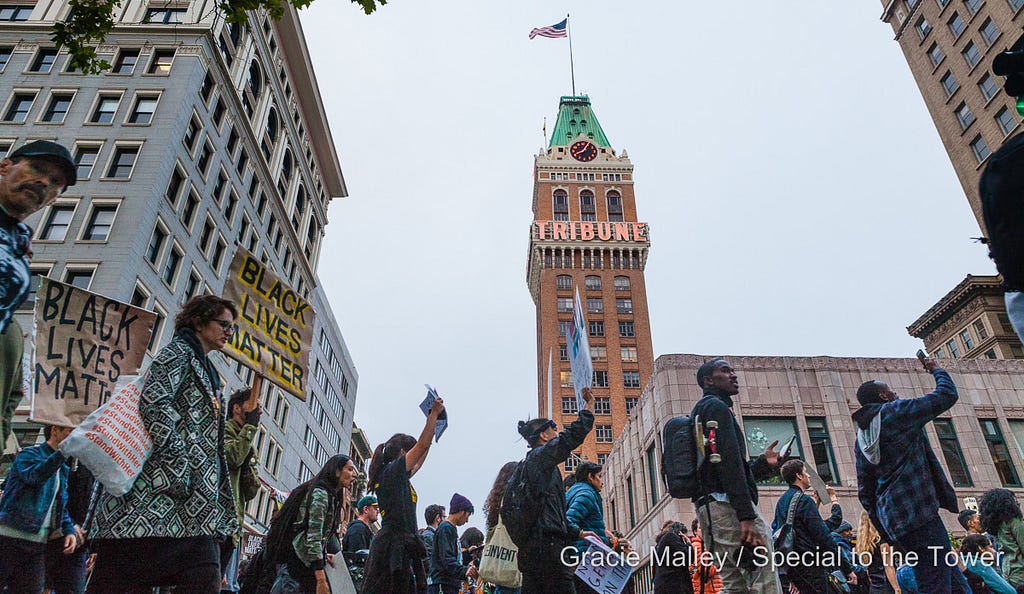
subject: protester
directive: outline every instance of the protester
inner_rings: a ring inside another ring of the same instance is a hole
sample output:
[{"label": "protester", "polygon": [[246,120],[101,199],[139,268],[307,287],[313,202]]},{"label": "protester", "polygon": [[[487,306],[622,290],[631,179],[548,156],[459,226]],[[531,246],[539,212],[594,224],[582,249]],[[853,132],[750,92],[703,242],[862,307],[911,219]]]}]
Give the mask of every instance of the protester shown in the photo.
[{"label": "protester", "polygon": [[997,488],[985,493],[979,503],[979,515],[982,528],[997,539],[1002,557],[1002,576],[1019,592],[1024,592],[1024,523],[1021,510],[1013,493],[1007,489]]},{"label": "protester", "polygon": [[[606,527],[603,515],[603,503],[601,493],[603,486],[602,465],[583,460],[578,466],[574,475],[576,481],[566,494],[567,519],[570,524],[577,526],[582,530],[593,532],[606,544],[611,544],[606,535]],[[582,539],[575,542],[576,549],[581,553],[591,545]]]},{"label": "protester", "polygon": [[717,422],[716,446],[721,462],[703,464],[700,479],[703,493],[694,499],[696,512],[702,526],[710,528],[706,533],[707,547],[726,560],[717,566],[725,591],[732,593],[776,593],[781,591],[779,580],[770,563],[755,563],[754,547],[763,547],[761,558],[771,558],[773,554],[768,528],[756,507],[758,496],[756,481],[770,478],[779,464],[779,454],[773,450],[778,441],[771,443],[764,453],[751,462],[748,458],[745,439],[732,410],[734,396],[739,392],[738,378],[730,364],[722,359],[714,359],[703,364],[697,371],[696,380],[705,393],[691,412],[691,418],[700,418],[705,428],[711,422]]},{"label": "protester", "polygon": [[412,594],[422,584],[426,582],[421,561],[425,555],[423,544],[417,535],[416,510],[416,496],[409,479],[421,468],[429,451],[438,417],[444,409],[443,400],[437,397],[432,406],[418,440],[399,432],[377,447],[372,458],[368,474],[368,490],[376,493],[383,517],[383,524],[373,541],[366,567],[366,576],[363,586],[364,594]]},{"label": "protester", "polygon": [[225,425],[224,444],[224,452],[229,475],[238,528],[232,538],[224,541],[220,550],[222,575],[227,577],[227,591],[237,591],[238,546],[242,538],[246,504],[258,494],[260,486],[258,477],[259,459],[253,442],[258,430],[262,407],[254,397],[250,388],[245,388],[231,393],[226,407],[228,419]]},{"label": "protester", "polygon": [[479,529],[475,527],[468,527],[459,538],[459,542],[462,555],[462,563],[466,565],[475,562],[479,567],[480,555],[484,544],[485,538],[483,532]]},{"label": "protester", "polygon": [[[90,551],[86,545],[84,531],[77,531],[78,540],[75,550],[69,554],[64,551],[63,534],[61,530],[53,530],[49,537],[46,556],[46,588],[56,594],[81,594],[85,591],[88,560]],[[74,457],[65,462],[69,469],[67,479],[67,500],[66,509],[75,526],[81,527],[86,525],[90,503],[96,481],[91,472]]]},{"label": "protester", "polygon": [[593,534],[569,523],[566,518],[565,491],[559,468],[582,443],[593,427],[594,415],[587,407],[593,398],[589,388],[584,388],[581,393],[586,406],[580,408],[577,419],[557,434],[555,422],[545,418],[537,418],[518,422],[518,432],[526,441],[530,449],[522,463],[524,468],[517,475],[524,477],[526,489],[538,511],[527,529],[531,536],[526,543],[515,541],[519,548],[518,565],[523,575],[522,592],[532,594],[572,594],[576,592],[572,567],[563,562],[562,550],[576,541]]},{"label": "protester", "polygon": [[[23,378],[23,353],[25,337],[19,324],[12,318],[7,328],[0,332],[0,439],[0,456],[7,453],[5,448],[12,431],[12,420],[15,412],[24,397]],[[11,453],[16,453],[16,449]]]},{"label": "protester", "polygon": [[462,582],[468,577],[473,577],[477,575],[475,566],[464,564],[458,534],[456,528],[465,524],[474,510],[472,503],[462,495],[455,493],[452,497],[447,518],[439,524],[434,537],[434,545],[430,560],[430,580],[428,588],[428,594],[458,594]]},{"label": "protester", "polygon": [[717,594],[722,588],[722,583],[717,570],[713,563],[701,561],[704,549],[704,541],[699,518],[694,518],[691,524],[690,541],[693,555],[689,566],[693,590],[697,594]]},{"label": "protester", "polygon": [[653,569],[653,594],[693,594],[694,591],[689,572],[689,561],[692,557],[691,544],[686,535],[687,530],[684,524],[674,521],[669,521],[655,538],[656,545],[654,550],[651,564]]},{"label": "protester", "polygon": [[795,459],[786,462],[781,469],[781,475],[790,487],[780,498],[776,506],[773,526],[779,528],[786,524],[792,504],[796,506],[792,515],[793,552],[800,554],[801,563],[786,564],[787,577],[801,594],[816,594],[828,591],[829,576],[833,568],[838,565],[842,573],[847,576],[848,583],[856,584],[857,580],[849,560],[841,555],[836,560],[836,548],[828,530],[812,498],[804,493],[810,486],[810,477],[803,461]]},{"label": "protester", "polygon": [[948,373],[937,366],[934,360],[927,358],[922,365],[936,378],[936,390],[918,398],[902,400],[882,381],[867,381],[856,392],[861,408],[851,415],[858,428],[855,450],[859,500],[883,539],[907,551],[914,551],[920,560],[914,567],[918,589],[929,594],[965,593],[968,585],[960,572],[942,561],[951,548],[948,534],[937,512],[940,507],[954,513],[958,512],[957,499],[925,435],[924,426],[958,402],[957,390]]},{"label": "protester", "polygon": [[897,580],[896,569],[893,563],[893,555],[894,551],[890,545],[882,540],[866,512],[862,511],[857,532],[856,545],[854,549],[858,558],[863,559],[870,555],[870,563],[867,567],[868,580],[870,587],[869,594],[902,594]]},{"label": "protester", "polygon": [[355,482],[357,471],[352,460],[347,455],[335,454],[324,466],[314,478],[295,488],[289,495],[268,532],[264,554],[269,567],[278,567],[278,574],[270,594],[330,594],[325,571],[327,563],[333,563],[333,557],[325,549],[326,542],[337,532],[345,489]]},{"label": "protester", "polygon": [[983,594],[990,592],[1001,594],[1017,594],[1018,591],[995,570],[997,554],[988,538],[984,534],[972,533],[967,535],[961,543],[960,554],[967,570],[965,574],[973,594]]},{"label": "protester", "polygon": [[[485,516],[486,542],[491,542],[493,532],[499,521],[502,499],[511,478],[518,464],[515,460],[504,464],[499,471],[485,502],[483,509]],[[515,588],[507,586],[495,585],[492,594],[521,594],[521,588]]]},{"label": "protester", "polygon": [[421,594],[425,594],[429,586],[430,558],[433,548],[433,539],[440,522],[445,519],[445,510],[444,506],[433,504],[426,508],[424,516],[427,526],[419,530],[419,537],[424,546],[426,553],[422,561],[422,570],[423,574],[428,576],[426,583],[419,586],[418,590]]},{"label": "protester", "polygon": [[237,309],[232,302],[210,294],[191,298],[182,307],[175,320],[175,332],[171,343],[158,352],[145,377],[139,405],[143,426],[153,440],[152,452],[130,490],[119,498],[104,492],[99,499],[91,534],[98,557],[89,584],[89,593],[121,592],[143,587],[178,586],[177,593],[219,593],[221,581],[219,544],[237,533],[238,526],[224,451],[224,416],[220,409],[221,382],[207,354],[223,348],[233,331]]},{"label": "protester", "polygon": [[342,542],[342,551],[346,553],[352,553],[370,549],[373,537],[371,526],[379,518],[379,507],[377,498],[371,495],[365,495],[357,501],[356,508],[358,517],[348,524]]},{"label": "protester", "polygon": [[47,543],[52,530],[59,530],[63,535],[61,541],[62,553],[71,555],[79,543],[81,530],[72,520],[67,508],[68,469],[64,455],[57,450],[58,445],[72,432],[71,428],[46,425],[44,429],[45,443],[22,449],[15,458],[8,474],[0,504],[0,590],[5,584],[12,594],[42,594],[45,584]]},{"label": "protester", "polygon": [[966,530],[968,535],[973,534],[984,534],[998,553],[999,551],[999,546],[994,536],[984,531],[981,526],[980,516],[976,510],[966,509],[958,513],[958,523]]}]

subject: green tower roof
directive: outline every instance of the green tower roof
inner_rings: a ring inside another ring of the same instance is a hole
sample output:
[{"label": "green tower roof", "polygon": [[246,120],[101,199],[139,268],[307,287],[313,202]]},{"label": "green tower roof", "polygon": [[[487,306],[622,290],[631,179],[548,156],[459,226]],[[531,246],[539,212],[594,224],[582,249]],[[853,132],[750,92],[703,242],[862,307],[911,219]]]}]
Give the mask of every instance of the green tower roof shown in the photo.
[{"label": "green tower roof", "polygon": [[569,145],[581,132],[598,146],[607,147],[611,146],[591,107],[590,99],[586,96],[561,96],[558,116],[550,138],[549,147]]}]

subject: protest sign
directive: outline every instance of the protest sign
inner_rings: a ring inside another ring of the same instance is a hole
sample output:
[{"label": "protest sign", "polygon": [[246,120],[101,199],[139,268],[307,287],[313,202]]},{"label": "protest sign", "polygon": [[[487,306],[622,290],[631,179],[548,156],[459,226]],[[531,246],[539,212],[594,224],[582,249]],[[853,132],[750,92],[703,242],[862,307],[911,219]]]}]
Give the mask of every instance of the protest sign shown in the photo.
[{"label": "protest sign", "polygon": [[571,371],[578,409],[582,410],[585,406],[585,402],[582,396],[582,389],[591,387],[593,379],[593,370],[586,323],[581,305],[579,293],[577,288],[573,312],[573,321],[569,328],[567,339]]},{"label": "protest sign", "polygon": [[[435,389],[430,386],[425,384],[428,391],[426,398],[420,403],[420,408],[423,413],[428,416],[435,400],[439,397]],[[448,424],[447,410],[445,408],[439,415],[435,427],[435,443],[438,442],[441,436],[447,428]]]},{"label": "protest sign", "polygon": [[29,420],[40,423],[63,426],[76,426],[111,396],[119,379],[124,375],[136,375],[143,361],[156,318],[155,314],[79,288],[43,277],[37,296],[35,311],[35,362],[32,372],[33,395]]},{"label": "protest sign", "polygon": [[243,554],[247,557],[254,555],[264,546],[264,536],[250,532],[245,532],[243,542]]},{"label": "protest sign", "polygon": [[820,502],[825,503],[830,502],[830,497],[827,490],[827,486],[824,481],[816,471],[813,465],[805,463],[805,468],[810,478],[810,487],[817,493]]},{"label": "protest sign", "polygon": [[332,594],[357,594],[357,590],[354,585],[352,577],[344,560],[342,554],[336,554],[331,562],[326,564],[324,568],[324,572]]},{"label": "protest sign", "polygon": [[615,552],[598,539],[591,536],[585,539],[590,543],[589,547],[582,556],[574,574],[583,581],[595,592],[602,594],[619,594],[622,590],[632,573],[633,568],[627,561],[625,557]]},{"label": "protest sign", "polygon": [[311,305],[247,250],[239,247],[231,263],[223,297],[237,304],[239,314],[235,326],[235,331],[223,351],[228,356],[234,358],[301,400],[306,400],[306,387],[309,375],[309,355],[313,339],[314,315]]}]

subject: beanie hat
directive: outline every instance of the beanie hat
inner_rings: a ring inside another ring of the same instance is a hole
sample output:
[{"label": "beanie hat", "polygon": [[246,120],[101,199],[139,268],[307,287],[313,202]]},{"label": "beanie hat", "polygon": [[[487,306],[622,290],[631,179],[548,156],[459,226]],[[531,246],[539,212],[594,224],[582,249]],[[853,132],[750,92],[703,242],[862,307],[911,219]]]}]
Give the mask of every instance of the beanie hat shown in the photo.
[{"label": "beanie hat", "polygon": [[462,495],[455,492],[451,499],[449,507],[449,515],[455,514],[464,510],[468,510],[471,515],[474,511],[473,506],[469,499]]},{"label": "beanie hat", "polygon": [[375,505],[379,502],[376,497],[371,495],[366,495],[359,499],[356,505],[356,509],[361,513],[366,506]]},{"label": "beanie hat", "polygon": [[977,512],[974,510],[969,509],[965,509],[959,513],[957,518],[960,525],[966,530],[968,530],[968,524],[970,520]]},{"label": "beanie hat", "polygon": [[843,521],[835,530],[836,533],[841,533],[845,531],[853,529],[852,525],[847,521]]}]

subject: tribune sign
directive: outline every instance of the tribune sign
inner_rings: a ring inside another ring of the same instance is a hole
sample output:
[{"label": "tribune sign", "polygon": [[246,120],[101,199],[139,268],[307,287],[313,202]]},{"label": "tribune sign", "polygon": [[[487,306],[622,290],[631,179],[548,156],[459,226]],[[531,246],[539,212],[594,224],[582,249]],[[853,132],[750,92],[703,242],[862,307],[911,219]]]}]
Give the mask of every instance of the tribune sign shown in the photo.
[{"label": "tribune sign", "polygon": [[621,222],[561,221],[543,221],[535,220],[534,225],[534,235],[538,240],[588,241],[649,242],[649,228],[646,223],[638,222]]}]

